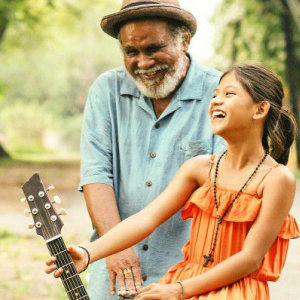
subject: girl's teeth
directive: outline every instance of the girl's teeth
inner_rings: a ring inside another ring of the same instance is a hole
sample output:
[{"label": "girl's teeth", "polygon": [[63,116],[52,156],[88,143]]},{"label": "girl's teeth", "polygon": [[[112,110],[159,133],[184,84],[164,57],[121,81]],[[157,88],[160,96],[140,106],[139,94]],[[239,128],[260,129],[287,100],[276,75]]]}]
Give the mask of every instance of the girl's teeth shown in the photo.
[{"label": "girl's teeth", "polygon": [[220,111],[216,112],[213,112],[212,117],[213,115],[213,119],[220,118],[225,118],[226,116],[226,114],[222,112],[218,112]]}]

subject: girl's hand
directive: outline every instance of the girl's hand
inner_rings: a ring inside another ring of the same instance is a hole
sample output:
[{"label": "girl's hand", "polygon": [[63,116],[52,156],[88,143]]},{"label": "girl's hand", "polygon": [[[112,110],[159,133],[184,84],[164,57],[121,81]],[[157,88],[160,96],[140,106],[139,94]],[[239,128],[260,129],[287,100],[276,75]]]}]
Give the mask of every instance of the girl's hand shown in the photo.
[{"label": "girl's hand", "polygon": [[[67,249],[72,258],[73,262],[78,273],[79,273],[87,266],[88,260],[88,256],[86,252],[82,248],[74,246],[68,246]],[[54,257],[50,257],[52,258],[47,259],[45,263],[46,263],[47,267],[46,266],[45,272],[48,274],[54,272],[54,277],[58,278],[59,277],[61,276],[63,272],[62,268],[57,269],[57,265],[55,264],[56,258]]]},{"label": "girl's hand", "polygon": [[180,284],[176,283],[174,284],[152,284],[146,287],[142,288],[138,291],[138,295],[133,299],[138,300],[149,300],[147,299],[164,300],[166,299],[171,300],[180,300],[181,298],[181,288]]}]

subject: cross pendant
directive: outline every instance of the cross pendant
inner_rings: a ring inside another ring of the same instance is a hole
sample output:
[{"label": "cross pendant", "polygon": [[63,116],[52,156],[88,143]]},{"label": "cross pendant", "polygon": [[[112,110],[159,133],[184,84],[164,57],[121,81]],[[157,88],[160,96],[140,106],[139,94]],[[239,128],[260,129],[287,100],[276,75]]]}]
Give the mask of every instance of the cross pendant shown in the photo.
[{"label": "cross pendant", "polygon": [[209,262],[213,262],[214,260],[211,254],[207,255],[204,255],[204,257],[206,260],[203,265],[205,268]]}]

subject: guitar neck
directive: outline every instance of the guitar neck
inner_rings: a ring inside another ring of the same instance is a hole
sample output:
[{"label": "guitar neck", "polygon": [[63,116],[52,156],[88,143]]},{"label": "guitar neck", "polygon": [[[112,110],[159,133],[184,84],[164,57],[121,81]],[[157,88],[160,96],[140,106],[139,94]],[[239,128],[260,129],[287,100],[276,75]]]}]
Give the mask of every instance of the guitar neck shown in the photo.
[{"label": "guitar neck", "polygon": [[70,255],[62,238],[63,237],[59,237],[51,241],[47,242],[47,246],[51,255],[57,258],[56,264],[59,268],[63,268],[64,271],[61,277],[62,282],[69,298],[69,299],[74,300],[88,300],[90,299],[82,282],[80,277],[77,272]]}]

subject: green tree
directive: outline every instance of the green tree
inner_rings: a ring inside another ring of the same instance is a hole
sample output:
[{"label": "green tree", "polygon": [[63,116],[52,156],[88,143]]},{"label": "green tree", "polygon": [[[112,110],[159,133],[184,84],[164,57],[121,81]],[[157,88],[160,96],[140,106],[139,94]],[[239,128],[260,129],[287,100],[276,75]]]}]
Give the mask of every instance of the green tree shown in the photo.
[{"label": "green tree", "polygon": [[[15,1],[7,0],[1,0],[0,5],[0,52],[2,47],[5,35],[10,26],[14,26],[14,24],[20,23],[30,27],[34,26],[36,23],[40,22],[41,15],[41,11],[46,7],[53,7],[53,1],[49,0],[44,2],[43,0],[38,10],[34,5],[34,2],[29,0],[13,0]],[[0,143],[0,158],[9,157],[9,155],[2,145]],[[3,94],[3,89],[1,89],[1,83],[0,85],[0,95]]]},{"label": "green tree", "polygon": [[[291,108],[299,124],[300,117],[299,113],[300,91],[300,87],[298,82],[300,77],[300,48],[295,46],[300,44],[300,32],[296,22],[297,15],[292,9],[291,3],[300,5],[298,0],[280,0],[272,1],[260,0],[256,1],[246,0],[223,0],[217,10],[213,19],[216,25],[216,51],[218,54],[216,60],[219,68],[224,70],[233,64],[240,63],[247,61],[257,61],[262,63],[273,70],[280,75],[283,79],[287,88],[287,92]],[[300,143],[297,137],[296,144],[298,167],[300,167]]]},{"label": "green tree", "polygon": [[[0,55],[0,65],[5,67],[0,68],[0,82],[5,88],[0,105],[0,111],[1,129],[5,134],[7,141],[7,148],[11,151],[20,151],[24,143],[24,149],[35,151],[43,150],[43,136],[45,132],[56,132],[68,149],[78,148],[83,108],[85,104],[88,88],[99,74],[104,71],[120,65],[122,57],[119,52],[118,42],[107,36],[101,30],[99,25],[101,16],[117,10],[120,4],[116,1],[105,0],[100,2],[95,0],[63,0],[52,1],[50,7],[47,1],[22,1],[33,3],[32,9],[38,18],[34,26],[31,22],[13,20],[7,28],[2,44],[2,51]],[[26,113],[22,121],[16,121],[14,110],[18,107],[18,114]],[[32,109],[34,113],[43,114],[44,118],[40,115],[35,119],[30,111]],[[35,126],[39,126],[39,130],[36,130]]]}]

